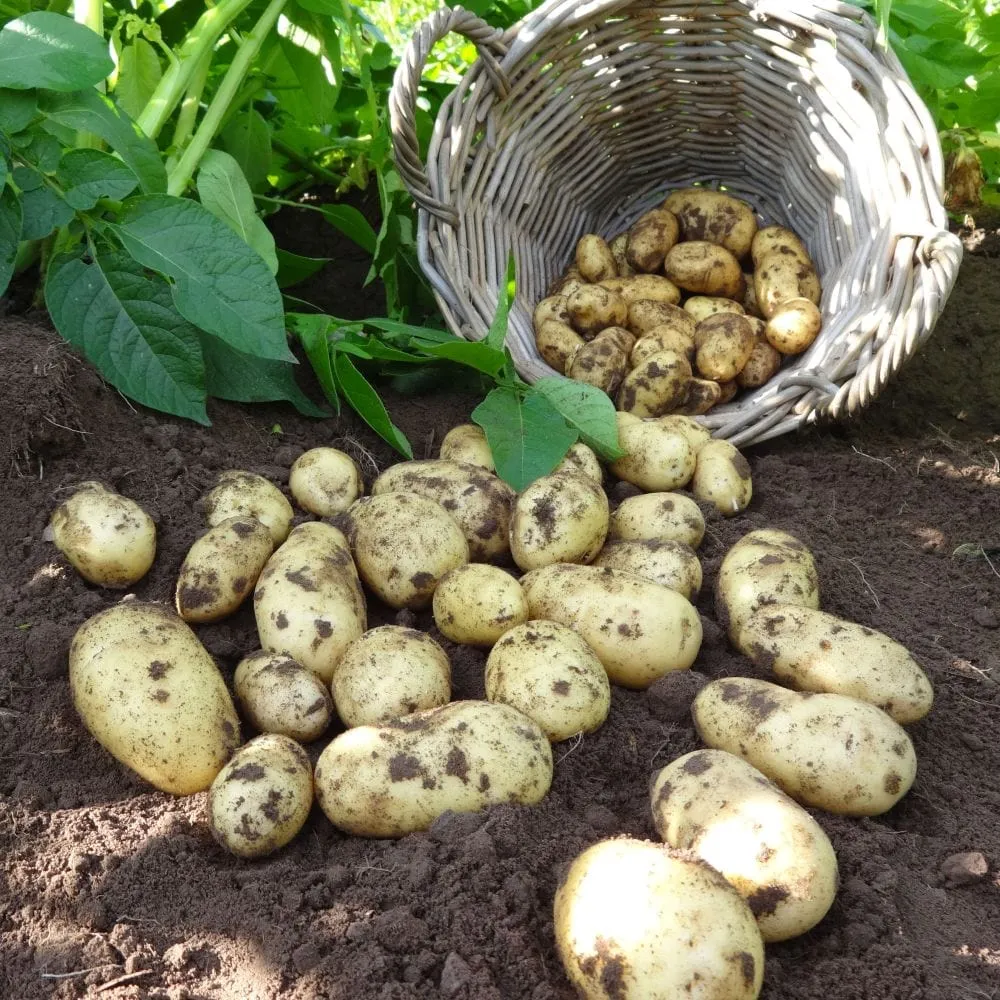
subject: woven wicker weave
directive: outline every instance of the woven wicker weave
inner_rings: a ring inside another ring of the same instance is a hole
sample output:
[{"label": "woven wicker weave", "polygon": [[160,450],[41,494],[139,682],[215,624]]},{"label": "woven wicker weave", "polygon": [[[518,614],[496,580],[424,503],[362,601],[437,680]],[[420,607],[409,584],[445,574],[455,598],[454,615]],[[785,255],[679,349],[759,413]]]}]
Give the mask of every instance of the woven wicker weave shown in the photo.
[{"label": "woven wicker weave", "polygon": [[[956,280],[962,245],[948,230],[942,202],[942,157],[933,123],[894,55],[875,45],[875,23],[857,7],[831,0],[712,0],[706,3],[551,0],[504,33],[460,8],[443,8],[421,24],[397,72],[390,102],[397,165],[419,206],[419,257],[451,331],[467,339],[483,338],[492,319],[509,251],[514,251],[519,286],[507,341],[521,374],[530,381],[553,372],[538,356],[531,325],[531,309],[571,259],[577,238],[589,231],[612,237],[663,198],[665,190],[697,183],[720,184],[755,207],[762,223],[784,223],[803,235],[823,282],[823,331],[807,353],[790,359],[770,383],[700,417],[718,435],[741,445],[773,437],[823,416],[838,418],[864,408],[929,335]],[[452,30],[474,41],[480,55],[440,110],[424,166],[413,125],[420,74],[431,47]]]}]

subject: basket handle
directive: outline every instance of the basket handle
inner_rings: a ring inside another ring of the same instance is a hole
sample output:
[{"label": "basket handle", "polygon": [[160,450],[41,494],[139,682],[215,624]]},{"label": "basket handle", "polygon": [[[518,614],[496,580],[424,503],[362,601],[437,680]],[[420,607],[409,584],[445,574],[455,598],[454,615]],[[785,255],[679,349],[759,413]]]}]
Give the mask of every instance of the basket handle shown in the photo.
[{"label": "basket handle", "polygon": [[510,89],[510,83],[499,62],[507,52],[503,30],[494,28],[484,20],[460,7],[441,7],[424,20],[410,41],[395,73],[389,100],[390,119],[396,165],[403,181],[414,198],[421,207],[452,226],[458,223],[458,215],[453,207],[433,198],[425,166],[420,154],[416,130],[416,104],[421,76],[427,59],[434,45],[452,31],[459,33],[476,45],[484,70],[501,98],[506,97]]}]

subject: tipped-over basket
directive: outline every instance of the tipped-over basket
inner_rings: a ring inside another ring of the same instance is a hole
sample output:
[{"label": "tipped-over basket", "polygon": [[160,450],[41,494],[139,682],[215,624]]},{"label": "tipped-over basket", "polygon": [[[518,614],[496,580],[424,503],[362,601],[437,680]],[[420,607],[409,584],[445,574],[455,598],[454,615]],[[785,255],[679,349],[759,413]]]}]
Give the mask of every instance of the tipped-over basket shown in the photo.
[{"label": "tipped-over basket", "polygon": [[[773,437],[821,417],[841,418],[866,406],[931,333],[953,285],[961,259],[961,243],[949,232],[942,202],[942,158],[934,124],[894,55],[876,44],[876,25],[860,8],[833,0],[646,0],[550,0],[504,33],[458,7],[438,10],[419,27],[397,72],[390,101],[396,162],[419,207],[419,258],[451,331],[467,339],[481,339],[491,324],[510,251],[515,257],[518,286],[507,341],[521,375],[530,381],[555,372],[538,355],[532,331],[532,308],[571,260],[576,242],[586,232],[615,236],[674,188],[701,183],[724,188],[753,205],[761,224],[784,223],[803,237],[822,279],[823,330],[806,353],[789,359],[770,383],[700,417],[719,436],[743,445]],[[416,139],[415,114],[421,70],[433,45],[452,30],[474,42],[480,56],[442,106],[424,163]]]}]

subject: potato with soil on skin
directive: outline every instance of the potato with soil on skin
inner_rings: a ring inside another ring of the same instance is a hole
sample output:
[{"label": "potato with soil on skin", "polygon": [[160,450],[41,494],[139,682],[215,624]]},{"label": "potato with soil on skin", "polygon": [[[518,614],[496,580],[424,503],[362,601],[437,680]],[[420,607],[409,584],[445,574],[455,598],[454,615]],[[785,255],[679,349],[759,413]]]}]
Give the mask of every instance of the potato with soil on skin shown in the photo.
[{"label": "potato with soil on skin", "polygon": [[573,629],[555,622],[534,620],[509,630],[494,646],[488,657],[485,670],[485,688],[488,701],[505,703],[522,712],[537,723],[551,742],[558,742],[582,733],[592,733],[604,723],[610,709],[611,697],[610,684],[606,671],[593,651]]},{"label": "potato with soil on skin", "polygon": [[680,288],[688,292],[716,297],[742,298],[742,273],[738,260],[727,250],[710,242],[694,241],[676,244],[667,254],[664,265],[665,276]]},{"label": "potato with soil on skin", "polygon": [[638,299],[629,304],[626,327],[638,337],[643,337],[660,327],[668,325],[676,326],[690,322],[692,334],[695,324],[690,314],[685,312],[682,307],[665,302],[649,299]]},{"label": "potato with soil on skin", "polygon": [[740,303],[728,298],[708,296],[692,296],[685,301],[683,308],[699,322],[709,317],[723,313],[731,313],[744,316],[745,310]]},{"label": "potato with soil on skin", "polygon": [[441,633],[454,642],[489,648],[507,631],[525,622],[528,617],[527,601],[519,582],[508,573],[495,566],[471,563],[451,571],[443,577],[434,593],[432,606],[435,623]]},{"label": "potato with soil on skin", "polygon": [[701,377],[722,383],[733,380],[744,367],[752,354],[755,342],[754,328],[744,316],[720,312],[699,322],[695,333],[696,355],[695,367]]},{"label": "potato with soil on skin", "polygon": [[641,418],[659,416],[672,410],[683,397],[692,374],[691,366],[686,356],[671,350],[664,350],[650,355],[630,371],[621,383],[616,402],[618,409]]},{"label": "potato with soil on skin", "polygon": [[536,345],[543,360],[559,373],[564,374],[572,356],[585,342],[572,327],[564,323],[548,319],[542,323],[536,332]]},{"label": "potato with soil on skin", "polygon": [[752,498],[752,479],[750,466],[745,457],[728,441],[712,440],[698,452],[695,470],[691,482],[691,488],[696,499],[705,503],[712,504],[719,513],[727,517],[735,516],[747,508]]},{"label": "potato with soil on skin", "polygon": [[566,307],[567,297],[563,295],[547,296],[538,302],[533,311],[533,328],[536,337],[543,323],[553,321],[568,325],[570,324],[570,316]]},{"label": "potato with soil on skin", "polygon": [[836,694],[798,693],[762,680],[734,676],[711,682],[697,695],[691,710],[698,734],[708,746],[738,755],[751,764],[793,798],[806,805],[842,815],[875,816],[890,810],[909,790],[915,778],[917,763],[912,743],[905,731],[882,710],[864,701]]},{"label": "potato with soil on skin", "polygon": [[611,339],[599,336],[593,340],[585,343],[572,355],[565,374],[573,380],[593,386],[610,395],[617,391],[628,369],[628,354]]},{"label": "potato with soil on skin", "polygon": [[743,278],[745,290],[741,303],[746,315],[757,318],[764,318],[757,303],[754,285],[753,274],[744,272]]},{"label": "potato with soil on skin", "polygon": [[392,720],[379,727],[356,727],[335,738],[322,753],[315,768],[316,800],[330,821],[341,830],[363,837],[399,837],[429,828],[435,819],[446,811],[477,812],[497,803],[536,804],[546,795],[551,785],[553,765],[550,745],[541,729],[524,714],[508,706],[484,701],[462,701]]},{"label": "potato with soil on skin", "polygon": [[641,216],[629,229],[626,248],[626,260],[637,272],[652,273],[661,270],[667,252],[677,243],[679,232],[678,221],[672,213],[664,209],[653,209]]},{"label": "potato with soil on skin", "polygon": [[760,310],[765,319],[769,319],[781,304],[794,299],[807,298],[817,306],[820,301],[820,289],[816,272],[797,257],[779,251],[765,254],[754,273],[754,292]]},{"label": "potato with soil on skin", "polygon": [[757,337],[750,357],[736,378],[736,382],[740,388],[758,388],[766,384],[779,371],[782,361],[782,356],[767,340]]},{"label": "potato with soil on skin", "polygon": [[610,471],[619,478],[649,492],[670,491],[683,487],[689,482],[694,472],[696,459],[694,450],[685,435],[657,421],[643,421],[631,414],[619,412],[617,418],[620,445],[627,454],[610,465]]},{"label": "potato with soil on skin", "polygon": [[333,703],[329,690],[318,676],[287,655],[259,650],[242,659],[234,672],[233,689],[242,713],[259,732],[283,735],[302,743],[318,739],[328,728],[333,716]]},{"label": "potato with soil on skin", "polygon": [[551,284],[547,293],[547,297],[560,296],[566,297],[578,288],[588,283],[575,265],[571,265],[557,278]]},{"label": "potato with soil on skin", "polygon": [[691,367],[694,363],[696,351],[693,333],[678,326],[665,324],[654,328],[636,341],[630,353],[629,362],[631,369],[641,365],[653,355],[665,350],[671,350],[684,357]]},{"label": "potato with soil on skin", "polygon": [[756,217],[747,203],[730,195],[717,191],[695,187],[683,189],[671,193],[664,202],[664,208],[674,213],[679,223],[683,240],[688,241],[704,240],[724,247],[736,257],[741,258],[749,254],[758,230]]},{"label": "potato with soil on skin", "polygon": [[257,737],[238,750],[212,783],[207,802],[209,828],[215,840],[228,851],[242,858],[259,858],[273,853],[291,841],[305,825],[313,800],[313,780],[311,763],[303,748],[293,739],[276,733]]},{"label": "potato with soil on skin", "polygon": [[678,593],[630,573],[613,569],[569,564],[558,564],[543,568],[522,579],[531,617],[554,621],[574,628],[596,653],[613,683],[640,690],[668,672],[690,668],[701,646],[702,628],[700,617],[690,602]]},{"label": "potato with soil on skin", "polygon": [[624,327],[618,326],[613,326],[600,331],[595,338],[595,341],[607,340],[619,347],[628,357],[636,342],[636,336]]},{"label": "potato with soil on skin", "polygon": [[607,242],[597,234],[587,234],[578,241],[575,252],[575,264],[584,280],[594,283],[617,276],[618,271],[614,256]]},{"label": "potato with soil on skin", "polygon": [[675,760],[655,774],[650,793],[653,821],[658,834],[671,847],[692,851],[719,872],[747,900],[765,942],[783,941],[804,933],[819,923],[831,907],[837,891],[838,867],[833,847],[819,823],[760,772],[735,755],[719,750],[697,750]]},{"label": "potato with soil on skin", "polygon": [[495,472],[494,460],[485,433],[482,428],[474,424],[460,424],[448,431],[442,441],[439,453],[440,460],[452,461],[480,467],[491,473]]},{"label": "potato with soil on skin", "polygon": [[711,431],[692,417],[675,413],[659,417],[656,421],[660,426],[684,436],[691,446],[693,452],[696,456],[703,446],[712,440]]},{"label": "potato with soil on skin", "polygon": [[253,589],[273,550],[273,539],[267,527],[255,518],[243,516],[228,519],[211,528],[192,544],[181,566],[175,591],[175,605],[180,617],[189,622],[213,622],[235,612]]},{"label": "potato with soil on skin", "polygon": [[327,447],[319,447],[308,450],[298,457],[291,466],[289,478],[289,489],[298,505],[304,510],[322,517],[330,517],[347,509],[365,490],[359,469],[351,457],[338,449]]},{"label": "potato with soil on skin", "polygon": [[679,305],[681,296],[680,290],[664,276],[656,274],[638,274],[630,278],[620,279],[620,286],[617,290],[628,306],[640,301],[651,301],[674,305]]},{"label": "potato with soil on skin", "polygon": [[558,886],[554,904],[554,926],[557,949],[567,974],[580,996],[589,1000],[676,1000],[688,996],[704,1000],[755,1000],[761,990],[764,971],[764,948],[760,932],[748,905],[720,874],[692,854],[646,841],[620,838],[598,842],[576,857]]},{"label": "potato with soil on skin", "polygon": [[680,542],[694,549],[700,545],[705,533],[705,522],[701,510],[691,498],[683,494],[666,492],[657,492],[626,498],[610,516],[608,540],[651,540]]},{"label": "potato with soil on skin", "polygon": [[814,263],[804,243],[791,229],[778,225],[772,225],[760,228],[753,238],[751,246],[751,257],[755,267],[759,266],[762,259],[767,253],[778,252],[797,257],[805,264],[815,269]]},{"label": "potato with soil on skin", "polygon": [[151,568],[156,552],[156,527],[152,519],[136,502],[113,491],[95,480],[78,484],[71,496],[57,507],[45,532],[82,577],[91,583],[113,589],[125,588],[139,581]]},{"label": "potato with soil on skin", "polygon": [[685,543],[671,540],[636,539],[607,541],[592,565],[629,572],[675,591],[691,601],[696,598],[702,584],[702,571],[700,563],[693,549]]},{"label": "potato with soil on skin", "polygon": [[772,671],[777,679],[797,690],[846,695],[876,705],[900,724],[913,723],[927,715],[933,703],[933,689],[927,676],[905,647],[882,633],[815,609],[790,605],[766,605],[749,617],[740,631],[739,645],[756,665]]},{"label": "potato with soil on skin", "polygon": [[212,527],[234,516],[251,516],[262,522],[270,531],[275,547],[279,546],[288,537],[294,516],[292,505],[280,490],[268,480],[256,474],[238,470],[228,470],[220,474],[215,486],[198,504],[206,510],[208,526]]},{"label": "potato with soil on skin", "polygon": [[609,242],[609,247],[615,261],[618,276],[625,278],[633,276],[636,272],[627,259],[628,232],[624,232],[619,234]]},{"label": "potato with soil on skin", "polygon": [[590,447],[581,442],[576,442],[569,449],[560,464],[554,469],[552,474],[574,474],[581,475],[593,481],[599,485],[603,484],[603,470],[597,455]]},{"label": "potato with soil on skin", "polygon": [[776,351],[786,355],[802,353],[812,344],[818,335],[822,325],[822,316],[817,306],[808,299],[800,297],[781,302],[773,311],[766,324],[765,333],[767,341]]},{"label": "potato with soil on skin", "polygon": [[723,396],[721,384],[712,380],[693,377],[689,382],[683,399],[674,409],[674,415],[691,417],[705,414],[715,406],[721,403]]},{"label": "potato with soil on skin", "polygon": [[69,681],[74,705],[89,732],[114,757],[161,791],[182,796],[206,790],[240,742],[239,720],[222,675],[194,632],[167,606],[131,601],[116,605],[90,618],[77,630],[69,649]]},{"label": "potato with soil on skin", "polygon": [[576,290],[567,298],[567,310],[569,314],[572,328],[585,340],[591,340],[602,330],[608,327],[625,325],[629,314],[628,306],[620,295],[599,285],[589,285]]}]

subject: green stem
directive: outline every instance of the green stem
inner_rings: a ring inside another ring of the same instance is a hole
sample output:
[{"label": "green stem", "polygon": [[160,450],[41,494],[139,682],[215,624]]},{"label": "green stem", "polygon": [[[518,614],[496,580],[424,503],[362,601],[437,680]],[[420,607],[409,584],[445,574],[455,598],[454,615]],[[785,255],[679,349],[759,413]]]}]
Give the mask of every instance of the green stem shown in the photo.
[{"label": "green stem", "polygon": [[343,177],[336,174],[317,164],[307,157],[298,152],[278,138],[272,136],[272,145],[274,149],[301,169],[305,170],[318,180],[336,187],[343,181]]},{"label": "green stem", "polygon": [[[103,38],[104,33],[103,0],[73,0],[73,16],[75,21],[89,28]],[[75,145],[79,148],[91,148],[98,149],[102,148],[103,143],[98,137],[85,131],[77,131]],[[102,92],[106,90],[105,81],[97,83],[97,89]]]},{"label": "green stem", "polygon": [[204,88],[206,84],[211,63],[211,50],[206,49],[199,58],[179,110],[172,143],[174,150],[180,150],[188,140],[193,132]]}]

